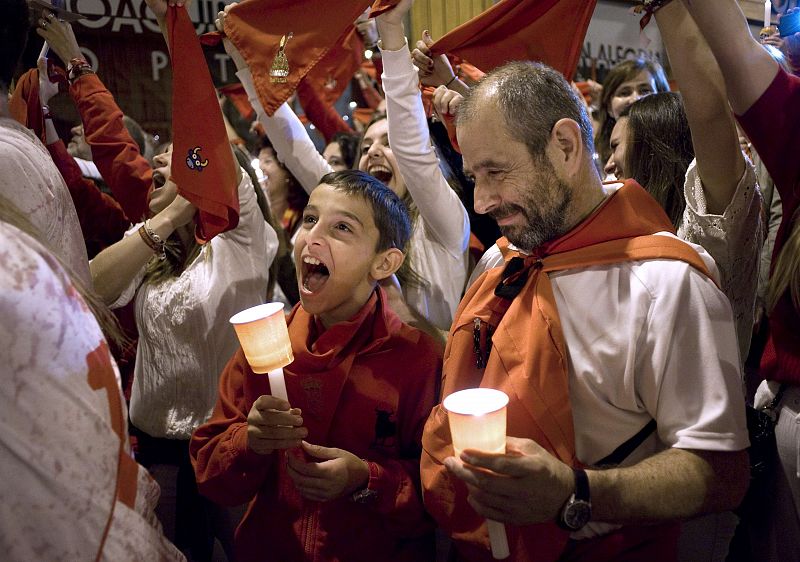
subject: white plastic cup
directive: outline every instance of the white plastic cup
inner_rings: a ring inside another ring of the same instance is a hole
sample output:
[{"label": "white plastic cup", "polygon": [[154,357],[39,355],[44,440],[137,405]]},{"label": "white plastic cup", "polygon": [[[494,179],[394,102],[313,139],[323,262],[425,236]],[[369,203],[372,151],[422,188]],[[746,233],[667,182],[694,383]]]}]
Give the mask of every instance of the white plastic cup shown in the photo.
[{"label": "white plastic cup", "polygon": [[283,309],[283,303],[272,302],[247,309],[236,314],[229,319],[234,328],[249,364],[255,373],[264,374],[287,365],[293,361],[293,356]]},{"label": "white plastic cup", "polygon": [[[443,406],[447,410],[451,435],[455,456],[459,457],[465,449],[473,449],[484,452],[497,453],[505,453],[507,420],[506,411],[509,398],[503,391],[486,388],[474,388],[455,392],[444,399]],[[487,520],[487,525],[493,557],[497,559],[504,559],[511,556],[504,524],[493,520]]]}]

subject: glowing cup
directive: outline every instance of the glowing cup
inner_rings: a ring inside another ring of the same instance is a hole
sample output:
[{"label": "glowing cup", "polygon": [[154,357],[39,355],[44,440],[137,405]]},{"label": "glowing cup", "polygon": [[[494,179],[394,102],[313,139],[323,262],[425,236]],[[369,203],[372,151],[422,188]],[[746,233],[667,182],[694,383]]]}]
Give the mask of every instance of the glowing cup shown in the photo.
[{"label": "glowing cup", "polygon": [[250,308],[236,314],[230,318],[248,362],[253,371],[260,374],[269,373],[270,385],[273,391],[273,395],[287,400],[282,368],[294,361],[282,303],[272,302]]},{"label": "glowing cup", "polygon": [[[455,392],[444,399],[443,406],[447,411],[453,447],[457,458],[466,448],[493,453],[505,453],[506,437],[506,409],[509,399],[504,392],[486,388],[475,388]],[[510,554],[504,524],[488,519],[487,524],[493,557],[497,559],[507,558]]]}]

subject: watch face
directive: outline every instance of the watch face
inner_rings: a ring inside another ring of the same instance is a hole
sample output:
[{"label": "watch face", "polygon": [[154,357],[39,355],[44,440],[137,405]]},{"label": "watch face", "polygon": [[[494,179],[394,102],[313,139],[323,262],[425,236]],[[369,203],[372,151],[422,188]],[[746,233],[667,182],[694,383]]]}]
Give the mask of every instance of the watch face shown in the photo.
[{"label": "watch face", "polygon": [[377,490],[366,489],[362,489],[352,494],[351,498],[353,502],[364,504],[372,503],[377,498],[378,494]]},{"label": "watch face", "polygon": [[591,516],[591,503],[581,500],[574,500],[566,506],[563,515],[563,522],[569,529],[578,530],[587,524]]}]

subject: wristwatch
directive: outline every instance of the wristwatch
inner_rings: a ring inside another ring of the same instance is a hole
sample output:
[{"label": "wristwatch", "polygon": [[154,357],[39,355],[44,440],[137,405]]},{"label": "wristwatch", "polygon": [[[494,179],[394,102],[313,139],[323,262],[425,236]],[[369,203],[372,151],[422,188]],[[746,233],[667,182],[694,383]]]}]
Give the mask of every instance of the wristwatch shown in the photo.
[{"label": "wristwatch", "polygon": [[367,465],[369,472],[369,479],[363,488],[356,491],[351,494],[350,499],[352,502],[364,505],[368,505],[377,501],[379,495],[378,491],[369,487],[369,482],[376,477],[376,473],[377,469],[375,464],[370,462],[365,459],[361,459]]},{"label": "wristwatch", "polygon": [[373,503],[377,500],[378,496],[378,491],[367,488],[362,489],[352,493],[350,500],[355,503],[362,504],[369,504]]},{"label": "wristwatch", "polygon": [[591,508],[590,493],[588,477],[584,469],[573,468],[575,480],[575,491],[566,502],[563,507],[557,522],[561,528],[571,532],[577,531],[584,527],[589,521],[591,517]]}]

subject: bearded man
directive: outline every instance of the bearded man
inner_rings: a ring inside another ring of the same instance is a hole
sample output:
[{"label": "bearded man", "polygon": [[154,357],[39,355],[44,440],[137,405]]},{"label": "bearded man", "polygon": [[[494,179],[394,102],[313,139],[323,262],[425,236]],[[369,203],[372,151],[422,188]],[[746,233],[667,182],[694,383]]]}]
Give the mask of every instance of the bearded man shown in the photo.
[{"label": "bearded man", "polygon": [[506,455],[467,450],[455,459],[444,407],[434,407],[423,436],[422,478],[427,509],[452,537],[460,560],[491,560],[485,522],[487,518],[505,523],[512,560],[668,560],[676,558],[677,521],[704,513],[733,509],[741,500],[748,484],[747,438],[738,354],[730,304],[715,284],[716,267],[702,248],[677,240],[667,215],[635,181],[604,187],[594,165],[591,127],[583,105],[560,74],[541,64],[514,62],[490,72],[459,107],[456,130],[466,172],[475,179],[475,210],[495,218],[507,240],[500,242],[506,262],[483,273],[466,293],[452,327],[443,372],[443,397],[461,389],[480,386],[501,389],[509,395]]}]

